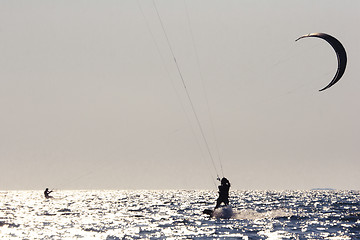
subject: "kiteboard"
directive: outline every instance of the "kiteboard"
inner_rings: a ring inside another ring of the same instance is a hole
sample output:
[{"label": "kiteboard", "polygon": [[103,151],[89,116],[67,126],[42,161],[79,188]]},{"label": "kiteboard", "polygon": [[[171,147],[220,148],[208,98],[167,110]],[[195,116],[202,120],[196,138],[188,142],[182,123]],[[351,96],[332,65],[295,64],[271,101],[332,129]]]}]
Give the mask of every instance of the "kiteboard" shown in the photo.
[{"label": "kiteboard", "polygon": [[209,209],[205,209],[203,212],[203,214],[209,215],[211,218],[213,215],[213,210]]},{"label": "kiteboard", "polygon": [[220,207],[213,210],[209,209],[207,209],[203,210],[203,214],[209,215],[209,217],[220,218],[224,219],[228,219],[232,217],[233,217],[234,214],[231,206],[227,205],[227,206]]}]

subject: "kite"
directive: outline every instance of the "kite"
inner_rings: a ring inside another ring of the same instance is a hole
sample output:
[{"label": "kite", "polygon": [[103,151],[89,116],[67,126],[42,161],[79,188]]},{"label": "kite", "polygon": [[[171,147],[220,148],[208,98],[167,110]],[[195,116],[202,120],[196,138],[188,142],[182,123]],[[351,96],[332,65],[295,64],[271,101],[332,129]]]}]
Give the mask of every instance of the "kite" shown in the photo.
[{"label": "kite", "polygon": [[326,41],[332,46],[336,53],[338,62],[338,66],[337,71],[334,77],[330,83],[328,85],[318,91],[322,91],[329,88],[339,81],[340,79],[343,75],[345,71],[347,62],[347,57],[345,49],[341,43],[335,38],[334,37],[324,33],[310,33],[310,34],[302,36],[295,40],[296,41],[303,38],[312,37],[317,37],[322,39]]}]

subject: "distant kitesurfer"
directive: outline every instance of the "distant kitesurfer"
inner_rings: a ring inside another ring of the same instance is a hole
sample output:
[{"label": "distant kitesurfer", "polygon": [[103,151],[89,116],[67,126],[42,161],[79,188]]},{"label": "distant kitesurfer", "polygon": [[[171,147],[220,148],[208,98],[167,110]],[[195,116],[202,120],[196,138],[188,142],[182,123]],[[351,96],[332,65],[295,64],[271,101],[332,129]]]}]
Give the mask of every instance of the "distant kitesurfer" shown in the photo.
[{"label": "distant kitesurfer", "polygon": [[50,198],[54,198],[48,194],[52,193],[50,192],[54,192],[53,191],[49,191],[47,187],[44,192],[44,195],[46,199]]},{"label": "distant kitesurfer", "polygon": [[218,191],[219,195],[215,208],[215,209],[219,207],[220,207],[221,203],[225,203],[223,204],[228,205],[229,203],[229,194],[230,184],[229,180],[224,177],[221,180],[221,184],[222,185],[218,186],[219,192]]}]

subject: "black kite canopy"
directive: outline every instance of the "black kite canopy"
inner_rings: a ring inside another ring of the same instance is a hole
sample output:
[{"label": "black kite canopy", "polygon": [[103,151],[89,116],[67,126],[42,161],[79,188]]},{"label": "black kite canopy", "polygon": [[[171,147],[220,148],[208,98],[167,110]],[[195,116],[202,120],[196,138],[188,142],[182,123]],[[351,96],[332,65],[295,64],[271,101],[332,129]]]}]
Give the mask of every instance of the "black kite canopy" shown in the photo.
[{"label": "black kite canopy", "polygon": [[324,39],[326,41],[332,46],[336,53],[338,61],[338,66],[337,71],[334,77],[330,83],[325,87],[318,91],[322,91],[330,87],[340,80],[345,71],[347,62],[347,57],[345,49],[341,43],[335,38],[327,34],[323,33],[310,33],[310,34],[302,36],[295,40],[296,41],[303,38],[312,37],[316,37]]}]

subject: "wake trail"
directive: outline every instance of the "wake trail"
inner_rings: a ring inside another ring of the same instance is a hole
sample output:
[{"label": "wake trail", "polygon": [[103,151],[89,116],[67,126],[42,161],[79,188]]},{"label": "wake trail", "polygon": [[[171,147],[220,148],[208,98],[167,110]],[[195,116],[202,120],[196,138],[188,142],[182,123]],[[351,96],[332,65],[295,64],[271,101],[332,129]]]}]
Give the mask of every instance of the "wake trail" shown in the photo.
[{"label": "wake trail", "polygon": [[280,209],[272,210],[264,212],[258,212],[254,210],[248,209],[237,210],[232,208],[231,206],[226,206],[214,210],[213,215],[211,215],[215,218],[234,219],[245,220],[249,220],[270,219],[277,218],[290,217],[294,215],[294,214],[291,210],[287,209]]}]

